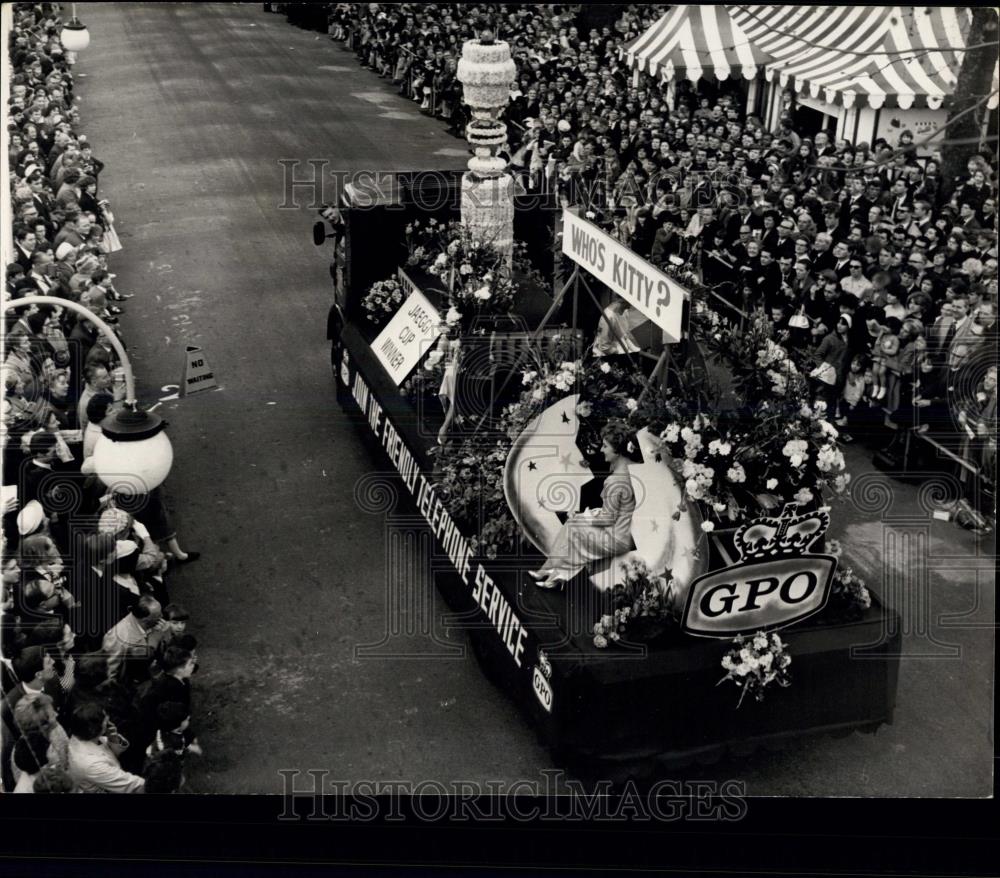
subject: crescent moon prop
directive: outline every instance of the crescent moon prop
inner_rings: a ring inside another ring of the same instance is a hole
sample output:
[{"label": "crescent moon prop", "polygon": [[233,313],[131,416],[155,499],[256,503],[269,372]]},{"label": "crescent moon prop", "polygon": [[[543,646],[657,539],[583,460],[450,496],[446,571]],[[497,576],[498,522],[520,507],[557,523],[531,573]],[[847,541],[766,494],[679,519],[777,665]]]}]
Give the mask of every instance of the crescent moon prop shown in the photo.
[{"label": "crescent moon prop", "polygon": [[[530,422],[514,443],[505,465],[504,480],[505,497],[519,527],[532,544],[546,556],[562,525],[557,513],[578,510],[582,486],[595,477],[592,471],[582,464],[582,455],[575,441],[579,424],[576,412],[579,396],[574,394],[550,406]],[[658,450],[657,440],[645,428],[636,435],[645,462],[628,466],[637,503],[631,529],[635,549],[592,565],[590,581],[603,591],[624,580],[623,563],[642,559],[654,572],[671,569],[677,590],[676,598],[681,607],[691,582],[705,570],[705,560],[695,554],[701,534],[701,515],[690,503],[675,522],[673,516],[682,506],[682,489],[678,475],[670,468],[668,456]]]},{"label": "crescent moon prop", "polygon": [[517,523],[527,538],[538,550],[547,555],[562,525],[557,513],[575,511],[579,508],[581,487],[594,478],[593,471],[582,463],[582,454],[576,444],[578,421],[576,410],[580,395],[572,395],[550,406],[530,422],[515,441],[505,464],[504,487],[506,500]]}]

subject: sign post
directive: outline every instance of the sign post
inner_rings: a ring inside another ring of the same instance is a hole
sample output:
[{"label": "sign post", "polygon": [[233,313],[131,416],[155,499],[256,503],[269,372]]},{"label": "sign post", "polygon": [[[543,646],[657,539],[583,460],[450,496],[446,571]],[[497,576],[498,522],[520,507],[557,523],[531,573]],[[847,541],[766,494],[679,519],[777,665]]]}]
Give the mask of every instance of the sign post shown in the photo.
[{"label": "sign post", "polygon": [[187,345],[185,355],[185,367],[182,385],[183,394],[187,396],[214,388],[218,386],[213,373],[200,347]]}]

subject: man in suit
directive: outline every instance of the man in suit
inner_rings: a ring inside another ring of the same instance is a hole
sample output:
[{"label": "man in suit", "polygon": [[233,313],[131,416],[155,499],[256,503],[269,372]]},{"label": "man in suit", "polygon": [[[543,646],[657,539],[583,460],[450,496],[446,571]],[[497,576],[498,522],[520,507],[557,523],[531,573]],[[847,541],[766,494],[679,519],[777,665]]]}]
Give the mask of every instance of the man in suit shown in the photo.
[{"label": "man in suit", "polygon": [[850,253],[848,245],[845,241],[838,241],[834,246],[832,251],[833,263],[832,270],[836,276],[839,284],[839,280],[850,275]]},{"label": "man in suit", "polygon": [[865,196],[866,183],[863,177],[854,175],[849,182],[848,197],[842,201],[840,212],[840,227],[849,228],[851,219],[855,218],[863,222],[867,220],[868,212],[872,204]]},{"label": "man in suit", "polygon": [[28,225],[20,225],[14,230],[15,250],[15,261],[21,266],[25,273],[30,271],[32,263],[32,257],[36,244],[36,237],[33,229]]},{"label": "man in suit", "polygon": [[968,234],[977,231],[981,228],[978,218],[976,209],[976,205],[968,201],[963,201],[960,205],[958,227]]},{"label": "man in suit", "polygon": [[901,207],[911,207],[913,199],[906,181],[904,178],[899,178],[894,181],[890,190],[884,198],[883,204],[888,214],[889,219],[894,223],[901,222],[898,218],[898,213]]},{"label": "man in suit", "polygon": [[14,671],[20,681],[4,695],[0,705],[0,735],[2,742],[0,749],[3,787],[6,792],[12,792],[14,787],[13,773],[10,766],[10,756],[16,742],[23,734],[14,721],[14,710],[23,698],[33,699],[44,693],[52,697],[57,709],[61,706],[64,697],[58,681],[54,660],[42,646],[31,646],[24,649],[13,661]]},{"label": "man in suit", "polygon": [[754,229],[763,231],[763,218],[755,212],[750,204],[741,204],[738,208],[728,219],[726,229],[726,245],[734,244],[738,239],[742,240],[741,232],[745,226],[748,230],[748,234],[752,235]]}]

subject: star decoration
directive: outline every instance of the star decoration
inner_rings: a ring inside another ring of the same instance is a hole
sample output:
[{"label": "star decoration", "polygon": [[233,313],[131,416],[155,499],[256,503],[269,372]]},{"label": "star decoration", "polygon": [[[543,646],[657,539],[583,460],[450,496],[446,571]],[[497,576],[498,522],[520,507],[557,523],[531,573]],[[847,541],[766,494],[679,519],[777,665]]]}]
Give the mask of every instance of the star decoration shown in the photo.
[{"label": "star decoration", "polygon": [[529,471],[533,471],[537,469],[537,464],[533,461],[529,461],[528,463],[528,467]]},{"label": "star decoration", "polygon": [[656,453],[654,457],[655,462],[659,463],[662,462],[662,456],[660,453]]},{"label": "star decoration", "polygon": [[559,458],[560,461],[563,465],[564,471],[568,471],[570,467],[571,463],[571,457],[570,453],[567,453]]},{"label": "star decoration", "polygon": [[657,521],[652,519],[651,524],[652,530],[654,533],[659,531],[659,525]]},{"label": "star decoration", "polygon": [[570,419],[566,412],[564,410],[561,414],[562,419],[562,423],[570,423]]}]

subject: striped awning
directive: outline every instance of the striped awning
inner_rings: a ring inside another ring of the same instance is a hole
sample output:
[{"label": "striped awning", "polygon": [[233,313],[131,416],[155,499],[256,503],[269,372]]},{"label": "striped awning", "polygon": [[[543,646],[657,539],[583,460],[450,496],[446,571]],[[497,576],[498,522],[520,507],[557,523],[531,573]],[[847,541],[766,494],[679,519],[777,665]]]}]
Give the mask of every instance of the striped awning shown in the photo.
[{"label": "striped awning", "polygon": [[705,75],[713,75],[721,81],[737,74],[752,80],[769,57],[753,44],[732,19],[724,6],[695,6],[676,6],[666,13],[645,33],[624,47],[623,54],[629,66],[654,75],[659,73],[664,81],[685,78],[695,82]]},{"label": "striped awning", "polygon": [[764,69],[768,81],[777,77],[781,85],[851,107],[860,98],[872,107],[897,106],[903,109],[923,105],[937,110],[954,91],[971,24],[971,10],[967,7],[951,7],[747,5],[727,7],[731,16],[753,42],[774,58]]}]

